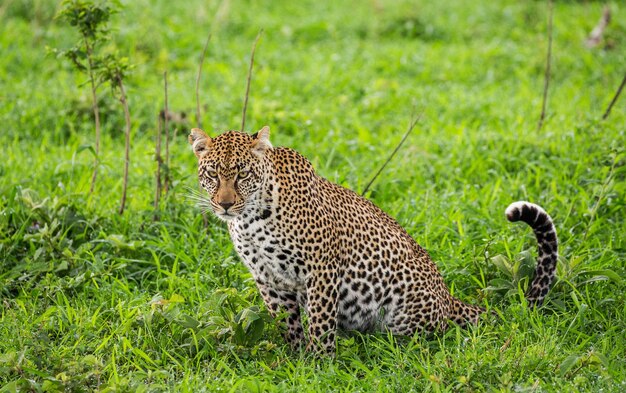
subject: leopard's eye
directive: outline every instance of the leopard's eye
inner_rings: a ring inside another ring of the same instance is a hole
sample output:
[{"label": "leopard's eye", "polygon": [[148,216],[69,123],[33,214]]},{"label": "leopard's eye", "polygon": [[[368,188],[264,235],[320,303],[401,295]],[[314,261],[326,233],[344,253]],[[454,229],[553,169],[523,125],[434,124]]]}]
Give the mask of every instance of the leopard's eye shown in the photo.
[{"label": "leopard's eye", "polygon": [[208,170],[207,173],[210,178],[217,179],[218,177],[218,175],[216,171],[212,170]]},{"label": "leopard's eye", "polygon": [[250,176],[250,172],[248,171],[243,170],[239,172],[237,176],[238,180],[240,180],[248,178]]}]

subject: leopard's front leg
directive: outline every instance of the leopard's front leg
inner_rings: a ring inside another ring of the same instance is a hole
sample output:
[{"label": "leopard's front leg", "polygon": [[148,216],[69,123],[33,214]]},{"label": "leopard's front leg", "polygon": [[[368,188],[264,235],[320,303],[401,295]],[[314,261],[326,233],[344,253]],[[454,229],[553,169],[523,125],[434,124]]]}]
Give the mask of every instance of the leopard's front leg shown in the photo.
[{"label": "leopard's front leg", "polygon": [[304,333],[301,321],[300,312],[300,307],[297,301],[297,293],[279,290],[268,287],[264,282],[257,280],[257,286],[266,305],[271,315],[275,318],[282,312],[288,313],[286,324],[286,329],[283,333],[284,338],[290,345],[294,349],[300,346],[304,339]]},{"label": "leopard's front leg", "polygon": [[335,268],[328,267],[316,269],[307,277],[306,285],[307,297],[307,311],[309,324],[308,328],[309,336],[309,342],[307,346],[307,350],[320,351],[334,355],[338,313],[338,274]]}]

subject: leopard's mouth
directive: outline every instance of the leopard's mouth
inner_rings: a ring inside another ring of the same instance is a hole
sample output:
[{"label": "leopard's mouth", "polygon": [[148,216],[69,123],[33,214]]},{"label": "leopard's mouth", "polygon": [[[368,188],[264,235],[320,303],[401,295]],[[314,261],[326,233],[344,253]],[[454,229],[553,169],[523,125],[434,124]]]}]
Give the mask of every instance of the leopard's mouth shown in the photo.
[{"label": "leopard's mouth", "polygon": [[222,209],[221,211],[214,211],[215,215],[219,218],[225,221],[229,221],[235,218],[241,214],[241,212],[242,211],[229,209],[227,210]]}]

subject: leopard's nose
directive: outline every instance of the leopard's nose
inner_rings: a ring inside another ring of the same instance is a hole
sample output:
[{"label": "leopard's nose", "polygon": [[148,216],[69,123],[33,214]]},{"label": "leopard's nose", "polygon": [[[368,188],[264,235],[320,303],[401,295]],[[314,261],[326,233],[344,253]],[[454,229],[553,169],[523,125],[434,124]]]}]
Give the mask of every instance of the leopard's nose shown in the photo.
[{"label": "leopard's nose", "polygon": [[233,203],[235,202],[220,202],[219,205],[226,211],[235,204]]}]

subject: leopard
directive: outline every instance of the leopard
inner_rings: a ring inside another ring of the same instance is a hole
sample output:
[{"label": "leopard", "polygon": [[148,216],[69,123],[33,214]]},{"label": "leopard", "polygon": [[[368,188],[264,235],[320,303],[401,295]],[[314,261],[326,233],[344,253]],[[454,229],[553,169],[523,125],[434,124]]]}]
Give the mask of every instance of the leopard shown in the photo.
[{"label": "leopard", "polygon": [[[451,325],[475,325],[487,311],[485,307],[466,303],[452,295],[436,265],[426,250],[420,246],[398,222],[366,198],[317,174],[309,160],[293,149],[271,145],[269,126],[253,134],[233,130],[211,137],[199,128],[192,129],[188,138],[198,162],[198,180],[203,191],[203,205],[226,223],[235,250],[251,274],[270,315],[280,318],[284,339],[294,348],[304,347],[308,351],[336,354],[337,331],[388,332],[401,337],[445,331]],[[533,229],[538,245],[538,255],[534,276],[525,294],[527,306],[540,307],[554,280],[558,253],[558,241],[553,220],[541,206],[525,201],[516,201],[504,211],[509,222],[522,221]],[[302,323],[307,322],[307,335]]]}]

